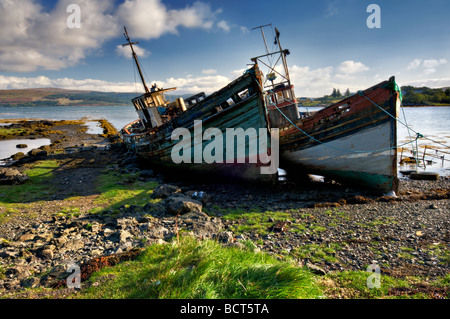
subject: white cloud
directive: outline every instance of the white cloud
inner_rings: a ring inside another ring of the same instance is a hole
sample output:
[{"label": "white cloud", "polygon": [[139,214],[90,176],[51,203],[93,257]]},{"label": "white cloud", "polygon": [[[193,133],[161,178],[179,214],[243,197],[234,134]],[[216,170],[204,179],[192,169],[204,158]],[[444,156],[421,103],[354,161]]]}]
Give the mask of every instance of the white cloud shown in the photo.
[{"label": "white cloud", "polygon": [[217,70],[215,69],[206,69],[202,70],[202,73],[205,74],[213,74],[217,73]]},{"label": "white cloud", "polygon": [[339,7],[338,9],[336,1],[331,1],[333,2],[328,3],[327,7],[325,11],[325,17],[328,18],[335,15],[338,15],[339,11]]},{"label": "white cloud", "polygon": [[212,11],[210,5],[202,2],[198,2],[179,10],[169,9],[163,4],[161,0],[127,0],[117,8],[119,23],[126,25],[128,30],[137,38],[150,39],[158,38],[162,35],[167,33],[178,34],[178,27],[211,29],[213,25],[216,16],[221,10]]},{"label": "white cloud", "polygon": [[[132,57],[131,49],[127,46],[118,45],[117,47],[116,45],[116,53],[120,56],[124,57],[128,59],[131,59]],[[133,48],[135,52],[138,57],[146,57],[150,55],[150,52],[146,50],[135,44],[134,43]]]},{"label": "white cloud", "polygon": [[350,61],[345,61],[340,64],[338,68],[338,71],[345,74],[352,74],[369,70],[369,67],[366,66],[362,63],[349,60]]},{"label": "white cloud", "polygon": [[445,58],[442,58],[438,59],[414,59],[414,60],[410,62],[406,68],[408,70],[412,70],[420,68],[423,72],[425,74],[431,74],[436,72],[438,66],[446,64],[448,62]]},{"label": "white cloud", "polygon": [[[137,85],[133,82],[113,82],[94,79],[88,79],[78,80],[65,77],[63,78],[51,79],[45,76],[31,77],[26,77],[8,76],[0,75],[0,89],[18,89],[35,88],[52,87],[65,89],[98,91],[109,92],[136,92],[136,90],[142,90],[141,85]],[[192,94],[202,92],[209,94],[215,92],[228,84],[232,79],[221,75],[207,75],[198,77],[188,76],[184,78],[170,78],[163,80],[152,80],[147,83],[150,84],[157,83],[159,87],[166,88],[173,87],[177,87],[177,94]]]},{"label": "white cloud", "polygon": [[218,24],[217,22],[217,26],[221,29],[227,32],[231,31],[230,30],[230,27],[225,20],[221,20]]},{"label": "white cloud", "polygon": [[247,34],[251,32],[250,31],[247,27],[243,26],[241,26],[239,27],[241,31],[243,34]]},{"label": "white cloud", "polygon": [[312,68],[308,66],[300,66],[294,65],[289,67],[291,82],[293,83],[296,95],[304,97],[319,97],[331,94],[334,87],[344,93],[347,88],[352,92],[358,91],[374,85],[377,83],[388,79],[380,79],[379,75],[372,77],[366,76],[362,71],[370,69],[368,67],[359,62],[349,61],[345,61],[336,66],[329,66],[317,68]]},{"label": "white cloud", "polygon": [[228,84],[231,80],[227,77],[220,75],[209,75],[205,76],[184,78],[170,78],[163,81],[158,81],[158,86],[163,87],[178,87],[178,93],[186,93],[193,94],[201,92],[205,92],[206,94],[210,94],[220,89]]},{"label": "white cloud", "polygon": [[131,82],[111,82],[94,79],[89,79],[77,80],[65,77],[56,79],[51,79],[45,76],[31,77],[4,76],[0,74],[0,89],[18,89],[37,88],[52,87],[77,90],[86,90],[120,92],[135,92],[135,84]]},{"label": "white cloud", "polygon": [[430,79],[416,80],[408,81],[401,85],[409,85],[417,87],[424,87],[424,86],[432,88],[439,88],[446,87],[450,86],[450,77],[446,77],[448,78],[434,78]]},{"label": "white cloud", "polygon": [[[114,1],[108,0],[77,0],[76,4],[80,7],[81,28],[68,28],[67,21],[72,14],[67,12],[67,8],[74,0],[58,0],[53,9],[47,10],[34,0],[0,0],[0,11],[2,15],[0,22],[0,29],[2,33],[0,40],[0,71],[11,72],[30,72],[40,70],[57,70],[75,65],[83,61],[85,57],[95,51],[99,53],[104,42],[110,39],[121,35],[122,28],[125,24],[134,38],[153,39],[168,33],[177,34],[179,28],[198,28],[208,30],[213,27],[217,16],[221,11],[220,9],[213,11],[209,4],[199,1],[180,9],[169,9],[159,0],[124,0],[118,8],[114,8]],[[219,27],[225,28],[228,26],[224,20]],[[149,54],[142,51],[137,54]]]},{"label": "white cloud", "polygon": [[67,6],[73,2],[72,0],[60,0],[51,12],[44,12],[40,5],[31,0],[23,0],[19,2],[8,0],[0,0],[0,12],[2,12],[2,19],[0,19],[0,27],[2,34],[0,41],[0,71],[11,71],[28,72],[40,69],[49,70],[55,70],[74,65],[81,61],[92,50],[99,49],[105,39],[117,34],[117,28],[113,17],[108,13],[111,9],[111,2],[107,0],[92,1],[86,0],[81,0],[77,2],[81,9],[81,28],[68,28],[66,22],[70,14],[66,12]]},{"label": "white cloud", "polygon": [[409,63],[407,67],[407,70],[410,70],[418,68],[422,62],[422,59],[415,59]]},{"label": "white cloud", "polygon": [[426,68],[433,68],[437,66],[442,64],[446,64],[447,62],[447,60],[443,58],[439,59],[432,59],[424,60],[423,62],[423,66]]}]

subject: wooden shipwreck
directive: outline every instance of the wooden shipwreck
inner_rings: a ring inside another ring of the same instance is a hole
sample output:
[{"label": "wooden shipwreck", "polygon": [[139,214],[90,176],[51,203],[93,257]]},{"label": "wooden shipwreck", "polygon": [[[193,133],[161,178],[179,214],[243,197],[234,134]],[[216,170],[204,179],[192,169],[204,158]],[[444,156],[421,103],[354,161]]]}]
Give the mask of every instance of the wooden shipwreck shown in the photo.
[{"label": "wooden shipwreck", "polygon": [[[275,42],[280,50],[251,59],[257,64],[264,64],[268,69],[264,83],[265,101],[269,116],[270,127],[280,129],[279,153],[280,159],[280,167],[285,170],[290,180],[303,180],[306,174],[314,174],[323,176],[327,179],[334,180],[370,190],[392,194],[398,192],[397,163],[397,121],[401,100],[401,94],[394,77],[320,110],[314,113],[299,113],[297,104],[286,61],[289,51],[281,48],[279,31],[275,28]],[[272,64],[266,64],[262,58],[278,55],[276,62]],[[265,44],[266,42],[263,30],[264,26],[260,26],[261,31]]]},{"label": "wooden shipwreck", "polygon": [[315,174],[338,181],[385,193],[398,191],[397,164],[397,120],[400,104],[400,94],[396,88],[395,77],[380,83],[321,110],[309,116],[305,116],[280,130],[280,161],[283,168],[292,176],[304,173]]},{"label": "wooden shipwreck", "polygon": [[[146,85],[133,45],[125,28],[125,37],[130,47],[144,87],[145,93],[131,100],[139,117],[136,121],[125,126],[120,133],[127,146],[148,163],[165,168],[174,169],[182,173],[192,172],[211,173],[250,180],[271,180],[277,177],[276,171],[272,174],[261,174],[261,168],[271,164],[261,160],[271,153],[270,129],[264,103],[263,92],[260,87],[261,75],[257,64],[252,65],[244,74],[221,89],[207,96],[202,92],[186,99],[178,98],[170,103],[164,94],[176,88],[163,89],[153,86],[150,90]],[[215,149],[213,156],[219,160],[212,161],[201,157],[203,152],[217,136],[205,138],[205,133],[209,136],[211,132],[221,133],[222,145],[221,149]],[[179,148],[180,142],[177,138],[177,128],[189,133],[189,139],[184,141],[181,157],[185,160],[181,161],[174,160],[173,152],[175,147]],[[254,132],[243,136],[230,136],[234,146],[227,145],[230,128],[239,128],[241,133]],[[218,157],[218,153],[222,153],[222,160]],[[256,145],[256,151],[250,147]]]},{"label": "wooden shipwreck", "polygon": [[[252,59],[253,64],[243,75],[218,91],[208,96],[201,92],[187,99],[179,98],[169,103],[164,94],[176,88],[162,89],[154,86],[149,90],[145,82],[131,41],[125,29],[125,37],[130,47],[146,92],[132,100],[139,118],[122,129],[121,134],[127,146],[147,162],[165,167],[218,174],[252,180],[276,180],[278,174],[261,174],[261,167],[271,165],[261,159],[274,154],[279,155],[280,167],[287,171],[290,180],[298,175],[313,174],[380,192],[392,194],[398,192],[397,163],[397,121],[401,95],[393,77],[312,114],[300,113],[286,61],[289,50],[282,49],[279,38],[280,34],[276,29],[275,44],[279,45],[277,52],[268,51],[263,29],[260,25],[267,53]],[[198,156],[200,152],[211,146],[211,137],[203,139],[208,129],[217,129],[226,135],[229,128],[239,128],[245,131],[253,128],[257,133],[239,141],[231,150],[224,144],[220,152],[225,156],[223,161],[210,161]],[[182,162],[174,161],[172,152],[178,141],[173,138],[174,130],[182,128],[189,133],[190,143],[182,156],[187,160]],[[279,131],[279,140],[274,146],[270,134]],[[257,143],[257,154],[251,154],[253,142]],[[267,147],[263,147],[257,142],[262,140]],[[246,150],[239,153],[237,149]],[[265,58],[272,62],[266,63]]]}]

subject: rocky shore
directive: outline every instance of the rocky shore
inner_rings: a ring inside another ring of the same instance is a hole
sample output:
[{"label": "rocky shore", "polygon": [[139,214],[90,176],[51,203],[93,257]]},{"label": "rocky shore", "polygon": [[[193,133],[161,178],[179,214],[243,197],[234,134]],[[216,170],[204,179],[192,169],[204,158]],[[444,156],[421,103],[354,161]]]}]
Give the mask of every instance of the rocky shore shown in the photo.
[{"label": "rocky shore", "polygon": [[[365,271],[368,265],[378,264],[382,273],[397,277],[416,276],[431,278],[448,274],[450,269],[450,178],[442,176],[436,181],[401,179],[398,197],[377,196],[334,183],[308,182],[300,184],[284,181],[275,186],[223,182],[217,183],[173,178],[151,168],[145,167],[116,140],[112,140],[112,132],[101,135],[88,134],[81,123],[69,123],[46,121],[47,125],[35,120],[35,125],[41,125],[41,133],[53,140],[50,146],[18,158],[0,173],[4,180],[17,178],[17,185],[27,183],[25,171],[38,161],[52,159],[59,163],[50,182],[57,189],[38,201],[19,203],[12,210],[11,203],[4,205],[0,193],[0,296],[10,297],[12,292],[20,292],[27,288],[44,287],[63,287],[68,274],[66,270],[69,262],[80,265],[83,280],[100,267],[134,257],[139,250],[153,243],[163,244],[176,239],[181,234],[189,233],[200,238],[213,238],[227,245],[242,247],[252,245],[254,249],[274,254],[280,258],[291,257],[320,275],[334,271],[357,270]],[[97,179],[106,167],[118,174],[127,174],[122,183],[140,181],[157,183],[146,205],[122,205],[113,211],[106,208],[99,213],[92,213],[98,196]],[[67,290],[55,290],[62,298]],[[21,297],[37,297],[29,292]]]}]

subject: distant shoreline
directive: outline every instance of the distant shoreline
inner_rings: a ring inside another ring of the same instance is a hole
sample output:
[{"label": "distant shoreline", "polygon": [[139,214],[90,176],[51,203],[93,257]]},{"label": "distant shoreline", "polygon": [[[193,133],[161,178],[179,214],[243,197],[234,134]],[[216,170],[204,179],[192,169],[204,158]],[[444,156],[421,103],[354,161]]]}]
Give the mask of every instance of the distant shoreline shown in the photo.
[{"label": "distant shoreline", "polygon": [[450,107],[450,105],[402,105],[402,107]]}]

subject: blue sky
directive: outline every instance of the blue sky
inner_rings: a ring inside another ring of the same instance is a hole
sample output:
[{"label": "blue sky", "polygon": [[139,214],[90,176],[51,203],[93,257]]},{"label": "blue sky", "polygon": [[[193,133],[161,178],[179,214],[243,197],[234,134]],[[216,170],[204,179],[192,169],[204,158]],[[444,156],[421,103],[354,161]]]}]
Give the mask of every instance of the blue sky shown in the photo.
[{"label": "blue sky", "polygon": [[[139,41],[140,60],[148,82],[156,82],[163,87],[177,86],[179,93],[211,92],[222,87],[242,73],[252,57],[266,53],[260,31],[251,28],[270,23],[281,32],[281,44],[291,52],[287,59],[297,96],[320,96],[331,93],[333,88],[353,91],[366,88],[395,75],[399,85],[408,85],[437,87],[450,86],[450,1],[446,0],[361,0],[273,1],[201,0],[197,1],[165,0],[48,0],[0,0],[0,89],[42,87],[54,87],[106,91],[143,91],[140,82],[135,83],[135,75],[129,51],[123,51],[120,45],[125,41],[122,34],[125,24],[134,41]],[[372,12],[365,11],[370,4],[377,4],[380,9],[381,28],[368,28],[366,21]],[[66,12],[69,4],[76,4],[80,9],[80,28],[68,28],[67,20],[74,11]],[[274,34],[272,28],[264,28],[267,41],[272,48]]]}]

